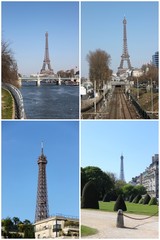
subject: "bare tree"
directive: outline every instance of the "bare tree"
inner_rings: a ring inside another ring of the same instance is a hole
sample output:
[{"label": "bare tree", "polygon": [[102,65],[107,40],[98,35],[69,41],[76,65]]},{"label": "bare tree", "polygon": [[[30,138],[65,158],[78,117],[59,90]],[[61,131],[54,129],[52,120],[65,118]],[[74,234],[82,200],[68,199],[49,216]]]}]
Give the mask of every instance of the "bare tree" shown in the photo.
[{"label": "bare tree", "polygon": [[3,42],[2,40],[2,82],[8,83],[12,83],[13,85],[17,85],[18,75],[18,70],[16,60],[14,58],[12,51],[9,47],[9,44],[7,42]]},{"label": "bare tree", "polygon": [[158,86],[158,82],[159,74],[158,68],[153,65],[149,64],[146,64],[142,65],[141,69],[143,70],[144,74],[140,79],[141,81],[141,79],[143,80],[145,76],[146,81],[147,80],[149,80],[152,79]]},{"label": "bare tree", "polygon": [[110,55],[106,52],[104,50],[98,49],[94,52],[90,51],[86,58],[89,64],[89,77],[92,82],[96,81],[96,87],[97,89],[101,89],[103,86],[103,81],[106,82],[111,74],[112,74],[112,72],[109,68],[110,63],[111,59]]}]

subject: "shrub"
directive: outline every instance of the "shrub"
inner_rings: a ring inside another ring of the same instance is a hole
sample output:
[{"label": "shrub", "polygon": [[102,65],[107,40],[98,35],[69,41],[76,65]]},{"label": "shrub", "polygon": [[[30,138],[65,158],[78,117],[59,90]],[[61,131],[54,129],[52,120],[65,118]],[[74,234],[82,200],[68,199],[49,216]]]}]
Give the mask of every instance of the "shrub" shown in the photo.
[{"label": "shrub", "polygon": [[129,202],[132,202],[135,197],[134,193],[133,195],[132,193],[129,198]]},{"label": "shrub", "polygon": [[146,194],[143,201],[143,204],[148,204],[151,198],[149,195],[150,194]]},{"label": "shrub", "polygon": [[142,197],[139,193],[133,200],[132,202],[134,203],[138,203]]},{"label": "shrub", "polygon": [[117,210],[122,209],[124,211],[126,211],[127,210],[125,202],[122,196],[123,195],[119,195],[115,203],[114,207],[114,211],[119,211]]},{"label": "shrub", "polygon": [[145,199],[141,198],[138,203],[141,204],[143,204],[143,200]]},{"label": "shrub", "polygon": [[90,181],[86,183],[83,189],[82,193],[82,197],[81,208],[86,208],[99,209],[98,196],[99,195],[96,188],[94,183],[92,182],[94,181]]},{"label": "shrub", "polygon": [[103,202],[110,202],[110,195],[111,194],[107,193],[104,195]]},{"label": "shrub", "polygon": [[157,205],[158,202],[156,197],[152,197],[149,202],[149,205]]},{"label": "shrub", "polygon": [[116,190],[115,192],[114,190],[110,192],[110,201],[116,201],[118,197],[117,192],[116,194]]}]

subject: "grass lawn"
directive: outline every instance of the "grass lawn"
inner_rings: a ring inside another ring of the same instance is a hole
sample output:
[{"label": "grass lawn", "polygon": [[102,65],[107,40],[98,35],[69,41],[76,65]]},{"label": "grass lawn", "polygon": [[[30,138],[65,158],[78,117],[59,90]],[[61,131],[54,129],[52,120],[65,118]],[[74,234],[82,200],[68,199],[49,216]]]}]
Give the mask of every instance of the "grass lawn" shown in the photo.
[{"label": "grass lawn", "polygon": [[[125,201],[127,209],[126,213],[142,214],[147,215],[148,215],[148,216],[153,214],[157,212],[158,210],[158,206],[156,205],[147,205],[131,203],[126,201],[126,203]],[[99,202],[100,210],[106,211],[113,212],[115,202],[111,201],[112,202]]]},{"label": "grass lawn", "polygon": [[2,94],[1,98],[2,106],[2,119],[12,119],[13,107],[13,100],[11,96],[8,91],[7,91],[3,89],[2,90]]},{"label": "grass lawn", "polygon": [[85,236],[93,235],[97,233],[99,231],[96,229],[92,228],[82,225],[81,226],[81,235],[82,237]]}]

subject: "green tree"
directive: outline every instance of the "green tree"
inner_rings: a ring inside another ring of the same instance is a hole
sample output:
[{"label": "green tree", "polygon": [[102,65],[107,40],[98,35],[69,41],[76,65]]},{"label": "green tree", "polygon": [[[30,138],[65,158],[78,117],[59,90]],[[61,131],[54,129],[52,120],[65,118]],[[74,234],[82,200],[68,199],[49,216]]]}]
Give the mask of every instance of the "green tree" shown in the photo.
[{"label": "green tree", "polygon": [[122,189],[123,187],[126,183],[124,181],[120,180],[116,180],[115,185],[115,190],[117,195],[123,194],[123,190]]},{"label": "green tree", "polygon": [[93,181],[88,181],[90,182],[86,183],[83,189],[82,195],[82,199],[81,206],[82,208],[86,208],[99,209],[98,197],[98,193],[96,187],[96,186]]},{"label": "green tree", "polygon": [[145,187],[142,185],[136,185],[134,188],[133,193],[136,195],[140,194],[141,195],[147,194],[145,193],[147,192]]},{"label": "green tree", "polygon": [[126,199],[130,199],[128,198],[133,194],[134,186],[130,184],[126,184],[122,186],[122,190],[124,195]]},{"label": "green tree", "polygon": [[110,202],[111,198],[110,193],[107,193],[104,195],[103,202]]},{"label": "green tree", "polygon": [[132,202],[138,204],[136,203],[140,203],[139,202],[142,197],[139,193],[133,200]]},{"label": "green tree", "polygon": [[135,197],[135,194],[132,193],[129,198],[129,202],[132,202]]},{"label": "green tree", "polygon": [[2,219],[2,227],[3,225],[5,232],[7,233],[7,237],[8,235],[10,230],[11,230],[13,226],[13,222],[12,222],[11,218],[7,217],[6,219]]},{"label": "green tree", "polygon": [[152,197],[149,202],[149,205],[157,205],[158,202],[156,197]]},{"label": "green tree", "polygon": [[82,195],[82,191],[84,186],[88,181],[85,171],[86,170],[81,167],[81,193]]},{"label": "green tree", "polygon": [[121,194],[120,194],[117,199],[114,206],[114,211],[118,211],[120,209],[124,211],[128,210],[127,209],[125,202]]},{"label": "green tree", "polygon": [[148,204],[151,198],[149,195],[150,194],[146,194],[144,197],[143,204]]},{"label": "green tree", "polygon": [[144,199],[142,198],[141,198],[138,203],[141,204],[143,204]]},{"label": "green tree", "polygon": [[83,170],[85,173],[87,183],[89,181],[93,181],[95,183],[97,191],[98,191],[99,195],[99,200],[101,200],[103,198],[104,194],[108,192],[112,189],[113,189],[113,182],[109,175],[108,174],[102,171],[100,168],[92,166],[87,166],[89,167],[85,167]]},{"label": "green tree", "polygon": [[106,82],[110,76],[111,76],[112,72],[109,68],[110,63],[111,59],[110,55],[106,52],[104,50],[98,49],[94,52],[90,51],[86,58],[89,64],[89,77],[92,82],[96,81],[96,88],[97,90],[102,89],[103,85],[103,81],[105,81]]},{"label": "green tree", "polygon": [[18,225],[20,221],[21,220],[17,217],[13,217],[13,221],[15,225]]}]

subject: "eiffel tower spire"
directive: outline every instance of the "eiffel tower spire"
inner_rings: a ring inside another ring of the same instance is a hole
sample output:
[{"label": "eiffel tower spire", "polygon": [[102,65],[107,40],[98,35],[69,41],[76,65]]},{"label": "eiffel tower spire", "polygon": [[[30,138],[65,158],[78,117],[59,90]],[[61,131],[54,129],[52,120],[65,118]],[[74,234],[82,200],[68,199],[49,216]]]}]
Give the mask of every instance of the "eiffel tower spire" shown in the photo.
[{"label": "eiffel tower spire", "polygon": [[123,52],[121,56],[121,60],[120,65],[118,69],[118,73],[123,73],[126,69],[123,68],[124,62],[125,61],[127,62],[128,68],[128,69],[132,69],[131,63],[130,61],[130,57],[128,52],[127,41],[127,28],[126,30],[127,21],[125,17],[124,16],[123,23]]},{"label": "eiffel tower spire", "polygon": [[[48,32],[45,33],[45,39],[46,37],[45,42],[45,52],[43,64],[42,68],[40,72],[42,74],[46,74],[50,75],[54,74],[53,69],[52,70],[49,57],[49,53],[48,40]],[[48,70],[46,70],[46,65],[48,66]]]}]

